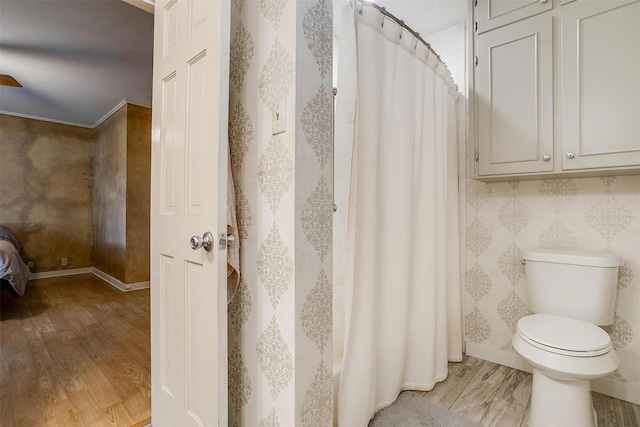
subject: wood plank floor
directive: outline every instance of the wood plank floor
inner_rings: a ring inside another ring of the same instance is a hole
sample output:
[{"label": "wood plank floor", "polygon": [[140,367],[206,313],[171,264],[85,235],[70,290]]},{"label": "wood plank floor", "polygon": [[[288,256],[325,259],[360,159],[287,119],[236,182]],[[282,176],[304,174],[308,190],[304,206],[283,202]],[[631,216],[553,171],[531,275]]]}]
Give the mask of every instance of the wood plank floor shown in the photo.
[{"label": "wood plank floor", "polygon": [[0,295],[0,427],[33,427],[46,426],[70,427],[92,426],[129,427],[150,417],[150,302],[148,289],[124,293],[91,274],[34,280],[29,282],[25,296],[17,301],[4,289]]},{"label": "wood plank floor", "polygon": [[[521,371],[465,355],[461,363],[449,363],[449,376],[446,380],[438,384],[429,392],[414,391],[441,406],[468,419],[475,421],[486,427],[529,427],[528,420],[532,380],[532,374]],[[593,400],[598,417],[598,427],[640,427],[640,406],[592,392]]]}]

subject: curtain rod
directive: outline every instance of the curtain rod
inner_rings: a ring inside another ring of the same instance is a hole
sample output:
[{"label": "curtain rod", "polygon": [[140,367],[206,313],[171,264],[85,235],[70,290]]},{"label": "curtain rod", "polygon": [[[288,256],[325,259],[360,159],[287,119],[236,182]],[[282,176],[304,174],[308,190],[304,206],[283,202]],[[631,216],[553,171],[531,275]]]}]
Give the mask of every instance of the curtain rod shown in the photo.
[{"label": "curtain rod", "polygon": [[362,14],[362,8],[361,10],[363,4],[372,7],[376,9],[385,16],[391,19],[414,36],[414,37],[428,48],[429,52],[433,54],[437,57],[440,62],[444,63],[441,58],[433,49],[430,44],[423,39],[418,32],[414,31],[411,27],[405,24],[405,22],[386,10],[386,8],[376,4],[370,0],[354,0],[358,3],[360,3],[360,9],[359,13]]}]

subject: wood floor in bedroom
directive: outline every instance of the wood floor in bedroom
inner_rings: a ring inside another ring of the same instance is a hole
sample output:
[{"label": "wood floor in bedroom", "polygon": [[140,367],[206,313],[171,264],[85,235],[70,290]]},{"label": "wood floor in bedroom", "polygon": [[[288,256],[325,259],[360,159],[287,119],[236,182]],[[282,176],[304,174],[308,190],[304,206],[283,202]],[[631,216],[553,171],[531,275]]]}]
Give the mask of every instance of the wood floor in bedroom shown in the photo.
[{"label": "wood floor in bedroom", "polygon": [[[430,392],[416,392],[454,413],[479,423],[483,426],[514,427],[529,427],[528,419],[532,380],[532,374],[521,371],[465,355],[462,363],[449,363],[449,378],[438,384]],[[593,401],[598,417],[598,427],[640,427],[640,406],[592,392]]]},{"label": "wood floor in bedroom", "polygon": [[34,280],[29,282],[25,296],[18,301],[3,289],[0,296],[0,425],[4,427],[24,427],[55,426],[59,427],[90,426],[128,427],[150,418],[150,302],[148,289],[123,293],[91,274]]}]

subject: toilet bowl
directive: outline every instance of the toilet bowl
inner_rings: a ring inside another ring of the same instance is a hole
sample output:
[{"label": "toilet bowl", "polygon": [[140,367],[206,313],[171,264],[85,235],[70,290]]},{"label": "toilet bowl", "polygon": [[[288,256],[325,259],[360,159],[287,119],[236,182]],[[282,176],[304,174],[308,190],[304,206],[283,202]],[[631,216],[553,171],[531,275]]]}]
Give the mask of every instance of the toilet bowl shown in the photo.
[{"label": "toilet bowl", "polygon": [[535,368],[544,371],[547,375],[558,379],[571,380],[589,380],[602,377],[614,372],[618,365],[618,358],[612,347],[609,335],[599,327],[588,322],[551,315],[535,314],[519,319],[517,331],[512,340],[513,346],[524,359]]},{"label": "toilet bowl", "polygon": [[529,308],[536,314],[525,316],[518,321],[517,330],[512,339],[513,348],[533,369],[533,379],[529,423],[531,427],[569,426],[574,427],[596,427],[597,421],[592,402],[589,381],[609,375],[617,369],[620,361],[612,347],[610,336],[597,325],[607,325],[613,322],[618,269],[623,260],[619,255],[586,251],[569,251],[533,249],[523,251]]},{"label": "toilet bowl", "polygon": [[587,322],[545,314],[535,314],[519,319],[517,332],[512,339],[513,347],[534,369],[530,416],[530,426],[556,426],[595,427],[597,424],[591,398],[589,380],[600,378],[614,372],[620,361],[612,348],[609,335],[597,326]]}]

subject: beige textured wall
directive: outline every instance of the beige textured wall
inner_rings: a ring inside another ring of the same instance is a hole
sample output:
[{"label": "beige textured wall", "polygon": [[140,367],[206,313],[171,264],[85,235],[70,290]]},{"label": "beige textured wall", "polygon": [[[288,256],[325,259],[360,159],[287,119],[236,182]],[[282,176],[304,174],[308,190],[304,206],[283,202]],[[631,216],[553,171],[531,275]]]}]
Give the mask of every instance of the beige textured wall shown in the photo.
[{"label": "beige textured wall", "polygon": [[125,105],[109,117],[94,130],[94,185],[93,194],[94,204],[93,217],[94,239],[94,267],[103,272],[125,283],[126,259],[126,239],[127,143],[127,106]]},{"label": "beige textured wall", "polygon": [[[93,153],[92,130],[5,115],[0,115],[0,223],[12,228],[24,246],[23,257],[35,263],[34,272],[39,272],[73,268],[90,267],[92,263],[92,159]],[[69,258],[67,267],[61,266],[61,257]]]},{"label": "beige textured wall", "polygon": [[126,174],[127,178],[126,187],[126,262],[125,283],[134,283],[150,280],[150,209],[151,137],[151,109],[134,105],[128,103],[127,110],[127,159]]},{"label": "beige textured wall", "polygon": [[108,118],[95,129],[94,140],[95,144],[94,167],[94,267],[124,283],[135,283],[149,280],[149,225],[150,169],[151,109],[130,104],[126,104]]},{"label": "beige textured wall", "polygon": [[[331,266],[332,153],[331,116],[332,107],[331,82],[331,5],[324,1],[261,1],[233,0],[232,5],[230,78],[231,82],[229,130],[232,168],[235,179],[241,258],[241,281],[237,295],[229,306],[229,426],[330,426],[332,421]],[[286,133],[272,136],[272,110],[281,100],[286,100]]]}]

